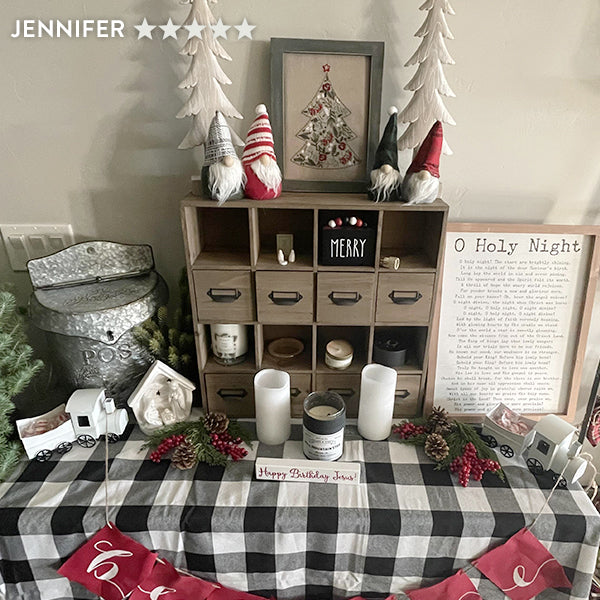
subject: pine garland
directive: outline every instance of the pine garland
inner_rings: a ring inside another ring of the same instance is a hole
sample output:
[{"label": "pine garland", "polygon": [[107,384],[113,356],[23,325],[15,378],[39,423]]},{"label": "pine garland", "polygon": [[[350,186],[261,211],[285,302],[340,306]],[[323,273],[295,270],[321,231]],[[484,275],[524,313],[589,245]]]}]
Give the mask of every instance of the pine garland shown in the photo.
[{"label": "pine garland", "polygon": [[27,342],[22,320],[19,316],[15,298],[13,294],[5,290],[0,292],[0,481],[4,481],[14,468],[22,452],[22,446],[19,441],[10,439],[14,432],[14,427],[10,418],[16,409],[12,400],[24,390],[43,365],[42,360],[32,359],[33,351]]},{"label": "pine garland", "polygon": [[150,434],[149,438],[142,447],[154,449],[150,457],[153,461],[158,462],[164,453],[176,447],[185,440],[194,448],[196,454],[197,462],[203,462],[209,465],[226,466],[229,456],[236,460],[246,455],[246,451],[239,446],[241,442],[250,445],[252,440],[250,433],[236,421],[230,420],[226,431],[220,434],[212,433],[207,429],[203,417],[197,421],[176,423],[162,428]]},{"label": "pine garland", "polygon": [[448,446],[448,454],[436,461],[436,470],[450,469],[454,473],[458,473],[461,485],[467,486],[470,476],[479,481],[485,471],[490,471],[504,481],[505,476],[499,464],[496,460],[496,454],[483,441],[473,426],[449,418],[443,409],[434,407],[431,417],[423,417],[407,420],[393,428],[393,432],[399,435],[401,441],[405,443],[424,447],[431,435],[439,435],[445,440]]}]

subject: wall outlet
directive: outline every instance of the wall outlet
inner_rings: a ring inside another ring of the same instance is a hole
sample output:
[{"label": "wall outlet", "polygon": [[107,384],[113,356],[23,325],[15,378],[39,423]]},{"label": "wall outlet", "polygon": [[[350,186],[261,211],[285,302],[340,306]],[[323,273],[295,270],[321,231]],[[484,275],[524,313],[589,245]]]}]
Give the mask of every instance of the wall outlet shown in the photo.
[{"label": "wall outlet", "polygon": [[74,240],[72,226],[68,224],[51,225],[47,224],[29,225],[0,225],[0,230],[13,271],[23,271],[27,270],[26,264],[28,260],[45,256],[56,252],[73,244]]}]

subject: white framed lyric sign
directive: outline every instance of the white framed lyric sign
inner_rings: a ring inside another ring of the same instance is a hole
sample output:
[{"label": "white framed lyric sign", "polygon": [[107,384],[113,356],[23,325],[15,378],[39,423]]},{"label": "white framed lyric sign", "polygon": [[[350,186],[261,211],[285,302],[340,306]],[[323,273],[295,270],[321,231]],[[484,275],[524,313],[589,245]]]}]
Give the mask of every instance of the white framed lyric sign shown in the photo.
[{"label": "white framed lyric sign", "polygon": [[449,223],[446,239],[443,275],[434,325],[434,349],[431,353],[426,398],[426,411],[434,405],[443,407],[452,415],[476,421],[501,401],[519,413],[535,418],[548,413],[558,414],[570,421],[574,418],[594,295],[598,277],[600,228],[550,225],[478,224]]}]

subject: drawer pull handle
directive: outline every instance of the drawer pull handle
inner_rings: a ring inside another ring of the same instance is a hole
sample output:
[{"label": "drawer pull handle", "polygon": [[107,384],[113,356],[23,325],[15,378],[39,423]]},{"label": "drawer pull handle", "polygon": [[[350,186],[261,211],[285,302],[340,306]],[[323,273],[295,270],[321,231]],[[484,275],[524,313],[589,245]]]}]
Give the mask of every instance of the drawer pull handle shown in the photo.
[{"label": "drawer pull handle", "polygon": [[224,400],[241,400],[245,398],[248,394],[247,390],[240,388],[222,388],[217,391],[217,395],[221,397]]},{"label": "drawer pull handle", "polygon": [[395,391],[395,398],[398,399],[404,399],[410,396],[410,392],[406,389],[400,389]]},{"label": "drawer pull handle", "polygon": [[268,295],[268,297],[274,304],[284,306],[290,306],[295,304],[302,300],[303,296],[299,292],[277,291],[271,291]]},{"label": "drawer pull handle", "polygon": [[300,389],[296,387],[292,387],[290,390],[290,392],[291,398],[295,398],[301,394],[301,390]]},{"label": "drawer pull handle", "polygon": [[407,291],[393,290],[388,296],[394,304],[401,305],[414,304],[423,297],[421,293],[417,291]]},{"label": "drawer pull handle", "polygon": [[362,298],[361,294],[357,292],[346,292],[332,291],[328,296],[332,303],[341,306],[345,306],[357,304]]},{"label": "drawer pull handle", "polygon": [[356,391],[351,388],[328,388],[327,392],[332,392],[336,393],[345,399],[348,399],[352,397],[356,394]]},{"label": "drawer pull handle", "polygon": [[238,289],[232,288],[211,288],[207,291],[207,295],[215,302],[224,303],[230,303],[235,301],[240,298],[242,292]]}]

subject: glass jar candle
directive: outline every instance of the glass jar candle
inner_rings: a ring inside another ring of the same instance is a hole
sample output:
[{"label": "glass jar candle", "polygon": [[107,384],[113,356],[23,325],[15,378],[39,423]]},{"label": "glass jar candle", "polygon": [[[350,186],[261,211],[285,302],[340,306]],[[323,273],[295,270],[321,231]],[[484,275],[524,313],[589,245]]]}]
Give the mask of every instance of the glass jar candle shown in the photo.
[{"label": "glass jar candle", "polygon": [[316,460],[333,461],[338,459],[343,455],[345,416],[346,410],[344,401],[340,395],[334,392],[313,392],[304,399],[303,414],[303,452],[307,458]]},{"label": "glass jar candle", "polygon": [[214,324],[210,326],[211,332],[211,339],[212,349],[215,361],[223,365],[233,365],[241,363],[246,359],[248,352],[248,343],[247,326],[240,324]]}]

